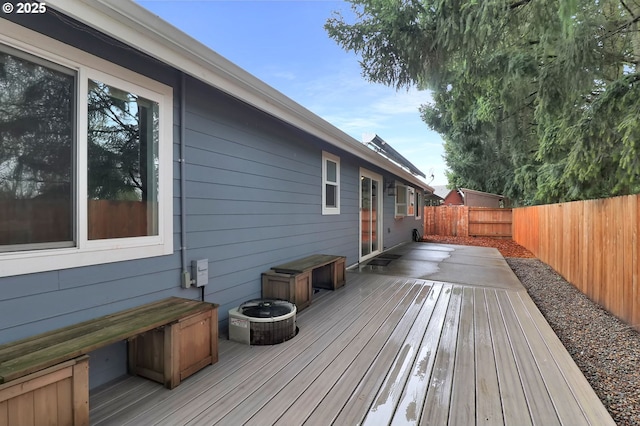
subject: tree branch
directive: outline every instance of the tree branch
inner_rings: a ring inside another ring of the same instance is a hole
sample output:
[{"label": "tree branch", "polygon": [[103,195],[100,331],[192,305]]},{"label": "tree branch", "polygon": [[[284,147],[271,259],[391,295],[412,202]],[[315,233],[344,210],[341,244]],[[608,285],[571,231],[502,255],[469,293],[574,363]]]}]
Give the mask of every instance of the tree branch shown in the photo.
[{"label": "tree branch", "polygon": [[509,10],[513,10],[525,5],[526,5],[532,1],[533,0],[519,0],[521,1],[516,1],[516,2],[509,5],[508,8]]},{"label": "tree branch", "polygon": [[625,0],[620,0],[620,2],[624,8],[628,11],[631,16],[633,16],[634,15],[630,8],[628,7],[624,1]]},{"label": "tree branch", "polygon": [[621,32],[640,20],[640,15],[636,16],[632,15],[634,19],[632,19],[618,28],[614,31],[612,31],[608,34],[606,38],[617,34]]}]

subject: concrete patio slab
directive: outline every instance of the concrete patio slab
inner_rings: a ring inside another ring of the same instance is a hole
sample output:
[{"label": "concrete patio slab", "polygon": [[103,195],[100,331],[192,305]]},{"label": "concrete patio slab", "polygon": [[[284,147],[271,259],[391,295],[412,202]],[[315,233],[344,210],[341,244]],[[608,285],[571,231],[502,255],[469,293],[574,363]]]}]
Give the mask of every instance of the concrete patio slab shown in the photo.
[{"label": "concrete patio slab", "polygon": [[397,254],[402,256],[390,262],[387,266],[369,265],[365,261],[358,266],[357,270],[362,273],[371,273],[394,276],[433,280],[465,285],[518,290],[524,290],[522,285],[499,252],[494,248],[426,243],[410,243],[389,250],[385,253]]}]

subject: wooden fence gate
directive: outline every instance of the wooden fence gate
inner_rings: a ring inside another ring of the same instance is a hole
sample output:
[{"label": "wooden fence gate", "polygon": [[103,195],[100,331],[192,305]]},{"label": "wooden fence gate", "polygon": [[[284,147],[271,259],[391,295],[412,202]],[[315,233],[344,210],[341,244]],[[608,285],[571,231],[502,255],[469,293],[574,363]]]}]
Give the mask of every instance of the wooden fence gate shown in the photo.
[{"label": "wooden fence gate", "polygon": [[511,238],[512,234],[512,213],[511,209],[505,208],[495,208],[460,206],[425,206],[424,211],[424,234],[429,235],[456,236],[470,236],[504,238]]}]

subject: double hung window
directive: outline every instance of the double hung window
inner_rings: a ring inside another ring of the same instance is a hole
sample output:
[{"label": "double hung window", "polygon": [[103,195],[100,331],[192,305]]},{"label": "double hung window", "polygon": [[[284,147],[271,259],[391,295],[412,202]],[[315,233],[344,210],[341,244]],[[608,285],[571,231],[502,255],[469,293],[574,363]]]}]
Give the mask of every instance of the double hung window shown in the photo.
[{"label": "double hung window", "polygon": [[323,160],[322,171],[323,186],[322,195],[322,215],[336,214],[340,213],[340,158],[327,152],[322,152],[322,162]]},{"label": "double hung window", "polygon": [[408,207],[407,192],[407,186],[399,182],[396,182],[396,190],[395,213],[395,217],[403,217],[407,215]]}]

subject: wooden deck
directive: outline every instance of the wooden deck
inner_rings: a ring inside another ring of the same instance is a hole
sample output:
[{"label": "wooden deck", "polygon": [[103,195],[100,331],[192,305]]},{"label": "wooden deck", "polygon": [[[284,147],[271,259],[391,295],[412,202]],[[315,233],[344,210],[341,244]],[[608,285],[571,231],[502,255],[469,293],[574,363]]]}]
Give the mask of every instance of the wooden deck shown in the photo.
[{"label": "wooden deck", "polygon": [[464,286],[413,279],[348,272],[346,287],[323,294],[298,316],[299,333],[294,339],[279,345],[264,347],[241,345],[221,337],[219,362],[187,379],[172,392],[153,382],[135,377],[127,377],[92,392],[90,403],[92,425],[161,425],[272,425],[355,425],[416,424],[441,425],[605,425],[614,423],[573,361],[524,290],[513,290]]}]

